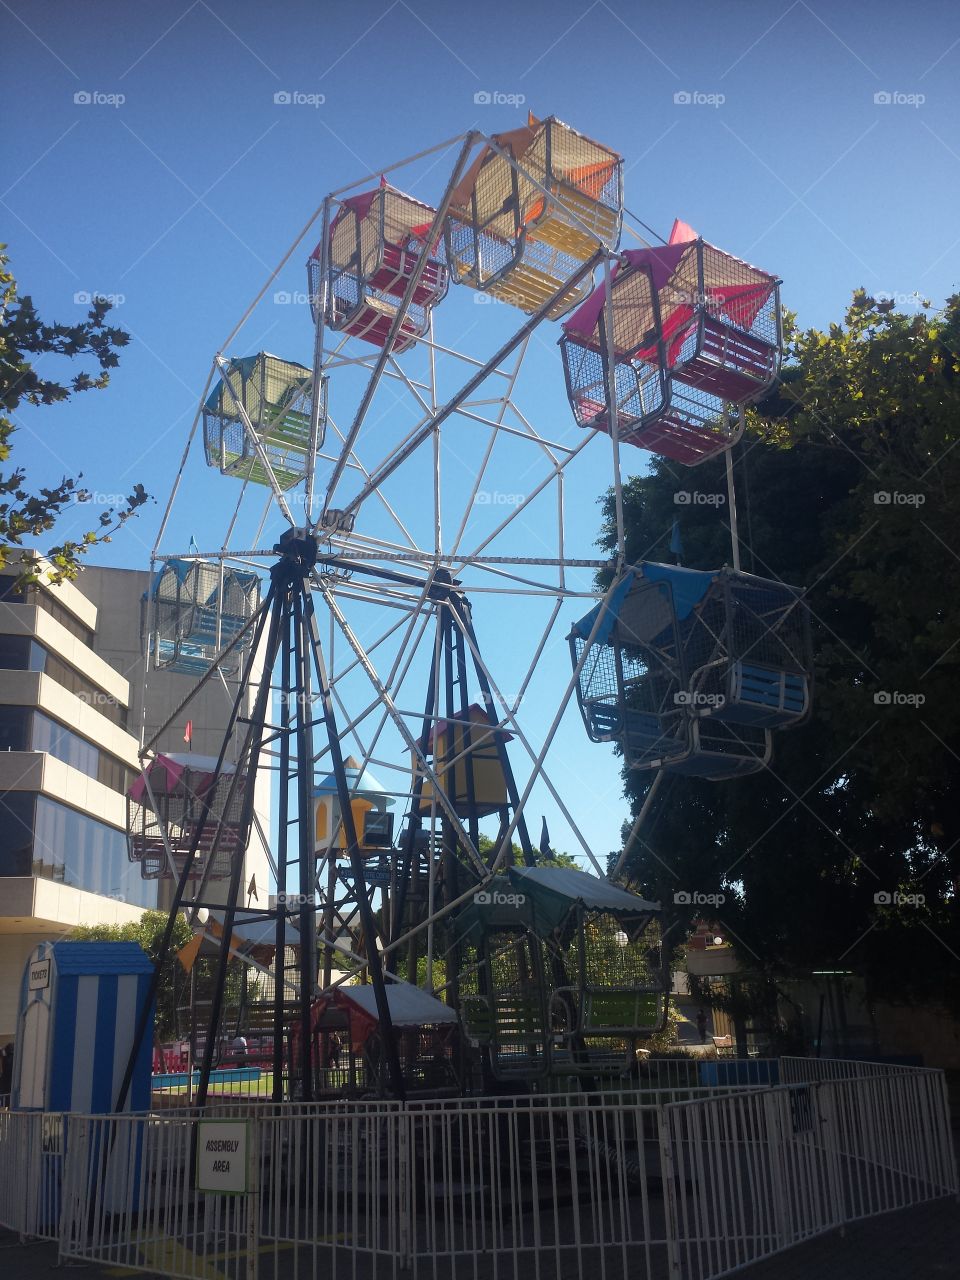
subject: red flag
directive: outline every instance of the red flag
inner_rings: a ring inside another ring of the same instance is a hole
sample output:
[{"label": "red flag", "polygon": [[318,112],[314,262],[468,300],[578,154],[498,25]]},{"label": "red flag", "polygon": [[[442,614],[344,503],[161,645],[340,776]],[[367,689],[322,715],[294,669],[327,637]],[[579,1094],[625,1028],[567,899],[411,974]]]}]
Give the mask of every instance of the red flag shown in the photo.
[{"label": "red flag", "polygon": [[187,720],[183,736],[186,743],[192,746],[192,720]]},{"label": "red flag", "polygon": [[685,222],[679,219],[675,219],[671,232],[669,241],[670,245],[689,242],[698,239],[697,233]]}]

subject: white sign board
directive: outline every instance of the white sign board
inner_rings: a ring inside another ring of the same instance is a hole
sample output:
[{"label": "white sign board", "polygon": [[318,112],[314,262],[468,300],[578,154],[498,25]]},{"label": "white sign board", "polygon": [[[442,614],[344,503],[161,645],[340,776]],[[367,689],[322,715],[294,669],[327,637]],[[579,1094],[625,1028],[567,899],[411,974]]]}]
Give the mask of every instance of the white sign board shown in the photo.
[{"label": "white sign board", "polygon": [[197,1125],[197,1172],[196,1187],[198,1191],[217,1194],[242,1194],[248,1191],[248,1121],[199,1121]]},{"label": "white sign board", "polygon": [[28,988],[31,991],[41,990],[49,987],[50,977],[50,959],[32,962],[29,967]]}]

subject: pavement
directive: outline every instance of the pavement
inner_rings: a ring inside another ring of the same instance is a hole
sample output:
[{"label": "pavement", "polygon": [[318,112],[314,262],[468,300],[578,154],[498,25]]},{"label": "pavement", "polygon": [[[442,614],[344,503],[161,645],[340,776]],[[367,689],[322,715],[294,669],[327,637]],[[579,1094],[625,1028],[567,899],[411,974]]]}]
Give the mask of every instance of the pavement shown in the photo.
[{"label": "pavement", "polygon": [[[833,1232],[736,1272],[738,1280],[960,1280],[960,1209],[955,1199],[948,1198],[866,1220],[848,1227],[844,1233]],[[5,1280],[36,1280],[57,1267],[57,1246],[49,1243],[20,1243],[12,1233],[0,1231],[0,1276]],[[142,1280],[161,1280],[159,1273],[134,1272],[127,1268],[77,1264],[78,1280],[122,1280],[125,1276]],[[564,1276],[577,1274],[569,1259],[563,1269]],[[643,1265],[638,1259],[632,1275],[639,1278]],[[541,1276],[549,1276],[541,1263]],[[438,1267],[437,1277],[446,1274]]]}]

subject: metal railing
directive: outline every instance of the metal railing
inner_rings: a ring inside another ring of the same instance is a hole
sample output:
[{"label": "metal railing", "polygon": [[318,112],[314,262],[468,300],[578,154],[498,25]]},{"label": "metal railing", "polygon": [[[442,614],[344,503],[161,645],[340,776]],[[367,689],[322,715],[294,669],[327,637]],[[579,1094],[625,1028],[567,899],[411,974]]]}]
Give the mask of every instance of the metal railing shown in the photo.
[{"label": "metal railing", "polygon": [[879,1075],[896,1075],[930,1071],[934,1074],[942,1074],[933,1069],[888,1062],[856,1059],[816,1058],[785,1056],[780,1059],[780,1078],[783,1083],[808,1083],[831,1080],[861,1079]]},{"label": "metal railing", "polygon": [[823,1074],[820,1080],[705,1088],[676,1072],[672,1089],[412,1102],[351,1101],[273,1106],[257,1100],[227,1098],[204,1110],[203,1120],[244,1120],[251,1180],[244,1195],[212,1194],[195,1189],[199,1113],[186,1108],[147,1115],[95,1117],[0,1113],[0,1223],[26,1235],[58,1237],[61,1257],[192,1279],[255,1280],[261,1275],[398,1277],[562,1275],[613,1280],[709,1280],[854,1220],[958,1192],[942,1072],[898,1068],[830,1077],[827,1063],[803,1066],[784,1062],[782,1075]]},{"label": "metal railing", "polygon": [[22,1236],[57,1240],[61,1223],[61,1192],[65,1151],[65,1117],[58,1113],[49,1113],[3,1110],[0,1114],[0,1224]]},{"label": "metal railing", "polygon": [[709,1280],[852,1221],[957,1193],[957,1176],[941,1072],[908,1070],[825,1080],[710,1098],[667,1108],[664,1142],[665,1178],[674,1189],[672,1273],[687,1280]]}]

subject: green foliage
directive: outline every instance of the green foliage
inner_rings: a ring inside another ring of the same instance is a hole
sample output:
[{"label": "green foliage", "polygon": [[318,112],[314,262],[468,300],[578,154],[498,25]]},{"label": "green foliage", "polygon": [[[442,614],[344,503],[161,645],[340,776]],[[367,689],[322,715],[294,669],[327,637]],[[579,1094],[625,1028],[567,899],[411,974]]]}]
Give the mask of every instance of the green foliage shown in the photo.
[{"label": "green foliage", "polygon": [[[138,943],[155,964],[159,955],[161,940],[169,918],[165,911],[151,910],[143,913],[139,920],[121,925],[76,926],[69,936],[69,941],[133,941]],[[178,1001],[178,993],[184,980],[182,968],[173,953],[189,941],[192,934],[184,916],[178,913],[175,923],[171,943],[171,953],[163,967],[158,987],[155,1038],[160,1041],[174,1038],[177,1033],[175,1012]]]},{"label": "green foliage", "polygon": [[[944,999],[960,1009],[960,936],[955,889],[960,873],[960,701],[955,694],[960,645],[960,424],[960,298],[951,298],[940,314],[903,315],[859,290],[843,321],[825,332],[789,330],[788,358],[779,390],[749,415],[747,435],[734,451],[744,569],[803,586],[813,628],[816,682],[813,718],[803,728],[776,734],[773,766],[761,775],[719,784],[673,777],[662,785],[628,865],[633,887],[667,905],[666,938],[679,945],[700,909],[673,903],[676,890],[724,894],[727,900],[711,910],[747,966],[757,973],[801,973],[820,968],[849,968],[865,976],[871,996],[905,1000]],[[731,558],[724,508],[675,504],[677,490],[725,493],[723,458],[689,471],[654,458],[651,471],[624,486],[629,560],[666,559],[672,522],[679,514],[686,566],[713,569]],[[653,775],[633,773],[624,782],[635,813]],[[606,495],[602,546],[614,546],[612,500]],[[922,902],[875,902],[876,893],[922,895]],[[895,693],[911,699],[878,703],[874,695]]]},{"label": "green foliage", "polygon": [[[9,260],[0,243],[0,464],[10,459],[16,409],[22,404],[53,405],[83,391],[106,388],[110,369],[118,365],[117,351],[129,342],[129,334],[105,323],[111,303],[95,297],[83,322],[69,325],[43,323],[28,295],[19,296],[16,280],[6,267]],[[78,484],[82,476],[63,478],[57,486],[30,492],[23,467],[0,472],[0,570],[6,565],[11,546],[21,546],[24,539],[36,539],[51,531],[66,507],[74,501],[85,501],[90,495]],[[81,558],[94,546],[104,543],[149,499],[142,485],[136,484],[123,507],[102,510],[94,527],[76,540],[67,540],[48,549],[45,553],[55,569],[52,581],[75,578]],[[72,361],[87,356],[95,360],[96,369],[75,371],[66,384],[40,375],[39,366],[50,355]],[[36,581],[36,573],[26,571],[25,581]]]}]

